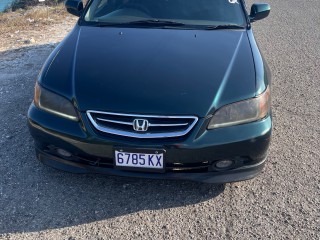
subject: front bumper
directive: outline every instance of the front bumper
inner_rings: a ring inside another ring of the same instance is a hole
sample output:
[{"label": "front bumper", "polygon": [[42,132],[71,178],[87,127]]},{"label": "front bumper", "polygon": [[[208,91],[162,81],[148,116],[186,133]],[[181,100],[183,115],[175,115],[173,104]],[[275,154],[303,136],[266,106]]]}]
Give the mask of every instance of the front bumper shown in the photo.
[{"label": "front bumper", "polygon": [[[253,178],[263,169],[270,141],[272,126],[272,121],[270,116],[265,119],[253,123],[207,131],[203,126],[206,126],[208,120],[200,119],[196,126],[186,137],[177,139],[148,140],[134,139],[112,136],[102,136],[93,129],[85,114],[81,114],[81,122],[76,122],[53,115],[37,108],[32,103],[28,113],[29,130],[34,139],[38,159],[50,166],[67,171],[79,173],[98,173],[134,177],[165,179],[179,179],[213,183],[219,183],[239,181]],[[113,164],[114,154],[114,147],[166,149],[166,173],[147,173],[131,171],[126,171],[115,169]],[[235,164],[226,169],[217,169],[214,164],[221,159],[231,159]],[[65,158],[57,153],[57,149],[64,149],[73,155]]]}]

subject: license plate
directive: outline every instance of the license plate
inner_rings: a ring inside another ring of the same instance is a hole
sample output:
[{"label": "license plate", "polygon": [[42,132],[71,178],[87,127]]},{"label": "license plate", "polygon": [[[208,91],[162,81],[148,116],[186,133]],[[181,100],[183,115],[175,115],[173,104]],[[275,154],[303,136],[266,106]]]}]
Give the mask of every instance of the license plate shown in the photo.
[{"label": "license plate", "polygon": [[153,150],[145,149],[141,150],[129,149],[115,149],[115,165],[117,168],[121,168],[125,170],[133,170],[149,172],[164,172],[164,150]]}]

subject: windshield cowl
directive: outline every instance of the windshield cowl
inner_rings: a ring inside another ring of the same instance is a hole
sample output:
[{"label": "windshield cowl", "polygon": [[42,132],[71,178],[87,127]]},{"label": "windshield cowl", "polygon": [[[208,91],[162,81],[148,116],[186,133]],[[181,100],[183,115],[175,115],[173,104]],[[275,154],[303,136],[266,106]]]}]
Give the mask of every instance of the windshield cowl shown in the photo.
[{"label": "windshield cowl", "polygon": [[93,24],[89,24],[92,26],[101,27],[133,27],[155,28],[165,28],[165,29],[169,28],[190,29],[200,29],[209,30],[230,29],[245,29],[245,26],[237,25],[209,25],[205,26],[193,25],[187,25],[181,22],[169,21],[154,19],[145,19],[147,20],[143,20],[128,22],[123,23],[105,22],[97,22]]}]

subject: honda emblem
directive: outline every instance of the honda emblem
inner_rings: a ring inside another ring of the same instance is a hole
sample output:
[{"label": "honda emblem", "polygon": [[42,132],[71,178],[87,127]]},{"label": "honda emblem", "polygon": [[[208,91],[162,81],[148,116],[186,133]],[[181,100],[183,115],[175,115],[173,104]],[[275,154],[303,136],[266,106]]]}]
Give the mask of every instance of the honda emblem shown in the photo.
[{"label": "honda emblem", "polygon": [[148,130],[149,124],[148,120],[142,119],[134,119],[133,124],[133,128],[135,131],[139,131],[144,132]]}]

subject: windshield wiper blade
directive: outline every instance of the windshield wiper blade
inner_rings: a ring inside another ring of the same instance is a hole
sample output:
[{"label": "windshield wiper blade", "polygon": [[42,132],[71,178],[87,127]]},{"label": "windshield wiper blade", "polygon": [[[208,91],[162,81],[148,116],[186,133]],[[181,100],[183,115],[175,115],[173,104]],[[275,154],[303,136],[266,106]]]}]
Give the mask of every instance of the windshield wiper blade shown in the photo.
[{"label": "windshield wiper blade", "polygon": [[185,24],[180,22],[171,21],[154,19],[149,19],[145,20],[142,20],[126,22],[102,22],[104,21],[99,22],[99,21],[94,24],[94,25],[99,27],[118,26],[138,25],[140,26],[170,26],[174,27],[185,26]]},{"label": "windshield wiper blade", "polygon": [[245,27],[241,25],[231,24],[227,24],[225,25],[213,25],[207,26],[203,29],[207,30],[211,30],[226,29],[244,29]]},{"label": "windshield wiper blade", "polygon": [[161,26],[184,26],[185,24],[180,22],[164,20],[152,19],[145,19],[147,20],[143,20],[133,21],[124,23],[122,24],[135,25],[144,25]]}]

